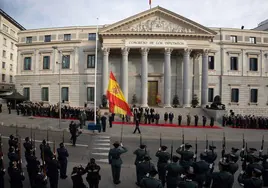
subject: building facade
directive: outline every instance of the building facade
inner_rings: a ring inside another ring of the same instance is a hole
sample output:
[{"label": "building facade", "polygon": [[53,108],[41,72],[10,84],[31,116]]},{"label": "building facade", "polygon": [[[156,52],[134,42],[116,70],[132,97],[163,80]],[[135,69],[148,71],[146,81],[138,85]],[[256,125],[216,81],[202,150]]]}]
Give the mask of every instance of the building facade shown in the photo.
[{"label": "building facade", "polygon": [[[114,73],[128,102],[131,103],[133,95],[137,96],[138,104],[142,106],[156,106],[156,95],[160,95],[163,107],[171,107],[174,96],[178,94],[181,106],[190,107],[193,95],[197,95],[200,105],[204,106],[211,103],[216,95],[220,95],[227,109],[232,109],[238,113],[246,114],[250,113],[259,114],[266,114],[268,110],[268,32],[263,31],[220,28],[208,28],[168,10],[161,7],[156,7],[110,25],[99,26],[99,34],[97,60],[97,87],[94,88],[95,55],[95,43],[97,26],[53,28],[19,31],[18,56],[16,83],[17,90],[32,101],[47,101],[53,104],[58,103],[60,90],[63,101],[73,106],[83,106],[94,101],[94,89],[97,93],[97,103],[101,104],[101,96],[106,93],[110,70]],[[61,90],[58,88],[61,82]]]},{"label": "building facade", "polygon": [[14,86],[14,81],[16,72],[17,64],[17,47],[16,45],[18,41],[18,32],[25,29],[7,14],[2,10],[0,8],[0,63],[0,72],[1,76],[0,81],[0,92],[4,92],[13,90],[15,85]]}]

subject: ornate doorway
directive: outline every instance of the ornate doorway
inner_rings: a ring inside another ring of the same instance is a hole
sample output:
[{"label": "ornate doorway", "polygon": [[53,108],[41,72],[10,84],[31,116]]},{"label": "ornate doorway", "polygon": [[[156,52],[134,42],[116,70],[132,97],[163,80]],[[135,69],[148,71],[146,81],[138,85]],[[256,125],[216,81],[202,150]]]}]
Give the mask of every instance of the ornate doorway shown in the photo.
[{"label": "ornate doorway", "polygon": [[148,105],[151,106],[156,106],[156,104],[157,106],[156,99],[158,92],[158,81],[148,81]]}]

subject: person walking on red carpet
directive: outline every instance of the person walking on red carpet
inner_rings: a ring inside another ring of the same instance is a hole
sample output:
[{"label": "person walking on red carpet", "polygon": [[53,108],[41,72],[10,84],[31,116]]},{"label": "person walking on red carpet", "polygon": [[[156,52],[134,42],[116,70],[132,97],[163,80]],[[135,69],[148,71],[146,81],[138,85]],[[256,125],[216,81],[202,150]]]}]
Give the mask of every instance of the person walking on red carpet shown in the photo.
[{"label": "person walking on red carpet", "polygon": [[135,134],[138,129],[139,134],[141,134],[141,132],[139,128],[139,121],[140,120],[136,119],[136,126],[134,131],[133,134]]}]

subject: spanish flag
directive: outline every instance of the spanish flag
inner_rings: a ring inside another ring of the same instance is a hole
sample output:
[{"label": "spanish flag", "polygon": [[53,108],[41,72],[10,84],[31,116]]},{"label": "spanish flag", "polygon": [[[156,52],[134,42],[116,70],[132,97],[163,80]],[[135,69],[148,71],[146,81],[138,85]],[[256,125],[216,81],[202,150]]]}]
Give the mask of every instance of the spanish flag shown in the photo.
[{"label": "spanish flag", "polygon": [[116,80],[116,79],[111,71],[110,76],[110,78],[107,93],[107,98],[109,101],[109,109],[110,113],[114,113],[116,114],[132,116],[132,113],[130,108],[127,102],[126,101],[124,96],[121,90],[119,85]]},{"label": "spanish flag", "polygon": [[161,98],[159,94],[157,94],[156,99],[157,104],[161,103]]}]

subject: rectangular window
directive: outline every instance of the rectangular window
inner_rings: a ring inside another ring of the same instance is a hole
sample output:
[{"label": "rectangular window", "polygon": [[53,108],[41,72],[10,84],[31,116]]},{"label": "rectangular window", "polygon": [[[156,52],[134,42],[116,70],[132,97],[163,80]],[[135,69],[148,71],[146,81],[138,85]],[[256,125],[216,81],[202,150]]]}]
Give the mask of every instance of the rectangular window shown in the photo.
[{"label": "rectangular window", "polygon": [[13,69],[13,65],[11,63],[10,65],[10,71],[14,70]]},{"label": "rectangular window", "polygon": [[2,57],[6,57],[6,51],[4,49],[3,52]]},{"label": "rectangular window", "polygon": [[230,57],[230,70],[238,70],[238,57]]},{"label": "rectangular window", "polygon": [[13,83],[13,77],[14,76],[10,75],[10,83]]},{"label": "rectangular window", "polygon": [[256,44],[256,37],[250,37],[249,40],[250,43],[255,44]]},{"label": "rectangular window", "polygon": [[30,101],[30,88],[29,87],[25,87],[24,89],[23,87],[23,95],[26,99],[26,100]]},{"label": "rectangular window", "polygon": [[62,98],[61,98],[63,102],[68,101],[69,101],[69,88],[67,87],[62,87],[62,92],[61,90],[62,94],[61,92],[62,96]]},{"label": "rectangular window", "polygon": [[231,42],[236,43],[237,43],[237,36],[230,36],[230,38]]},{"label": "rectangular window", "polygon": [[91,40],[96,40],[96,33],[90,33],[88,34],[88,38],[89,42]]},{"label": "rectangular window", "polygon": [[11,49],[14,49],[14,44],[15,43],[11,42]]},{"label": "rectangular window", "polygon": [[94,87],[87,87],[87,101],[94,101]]},{"label": "rectangular window", "polygon": [[258,71],[258,59],[256,58],[249,58],[249,64],[250,62],[249,67],[249,71]]},{"label": "rectangular window", "polygon": [[15,31],[11,29],[10,32],[11,35],[14,36],[15,36]]},{"label": "rectangular window", "polygon": [[27,44],[32,43],[32,37],[26,37],[26,43],[29,43]]},{"label": "rectangular window", "polygon": [[251,89],[250,92],[250,102],[253,103],[257,103],[258,101],[258,89]]},{"label": "rectangular window", "polygon": [[51,35],[45,35],[44,43],[45,42],[51,42]]},{"label": "rectangular window", "polygon": [[14,54],[10,53],[10,60],[13,60],[13,55]]},{"label": "rectangular window", "polygon": [[64,34],[64,41],[70,41],[71,39],[71,34]]},{"label": "rectangular window", "polygon": [[3,30],[6,32],[8,32],[8,28],[9,30],[8,26],[7,26],[3,24]]},{"label": "rectangular window", "polygon": [[214,88],[208,88],[208,102],[213,102],[214,96]]},{"label": "rectangular window", "polygon": [[62,58],[62,69],[70,69],[70,55],[63,55]]},{"label": "rectangular window", "polygon": [[44,56],[43,59],[43,69],[50,69],[50,56]]},{"label": "rectangular window", "polygon": [[49,88],[47,87],[42,87],[41,92],[41,100],[44,101],[49,101]]},{"label": "rectangular window", "polygon": [[3,38],[3,45],[6,46],[7,44],[7,39],[5,38]]},{"label": "rectangular window", "polygon": [[24,60],[24,70],[31,70],[31,57],[25,57]]},{"label": "rectangular window", "polygon": [[240,89],[235,88],[231,89],[231,102],[233,102],[238,103],[239,101],[239,90]]},{"label": "rectangular window", "polygon": [[5,82],[6,81],[6,77],[5,74],[2,74],[2,82]]},{"label": "rectangular window", "polygon": [[5,69],[6,67],[6,63],[4,62],[2,62],[2,69]]},{"label": "rectangular window", "polygon": [[208,59],[208,69],[210,70],[214,70],[214,56],[209,56]]},{"label": "rectangular window", "polygon": [[88,55],[87,58],[87,68],[95,68],[95,55]]}]

